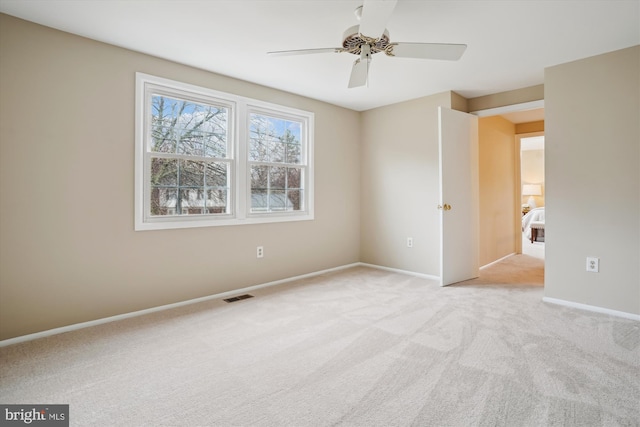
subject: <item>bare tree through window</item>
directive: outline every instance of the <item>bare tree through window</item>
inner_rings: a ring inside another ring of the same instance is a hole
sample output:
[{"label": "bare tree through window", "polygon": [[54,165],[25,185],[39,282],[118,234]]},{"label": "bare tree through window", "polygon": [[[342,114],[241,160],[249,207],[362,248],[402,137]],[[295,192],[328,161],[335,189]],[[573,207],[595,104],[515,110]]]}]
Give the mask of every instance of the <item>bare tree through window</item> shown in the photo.
[{"label": "bare tree through window", "polygon": [[224,107],[202,104],[154,94],[152,102],[151,143],[151,177],[150,208],[152,216],[165,215],[185,215],[219,213],[228,213],[229,172],[228,153],[228,109]]}]

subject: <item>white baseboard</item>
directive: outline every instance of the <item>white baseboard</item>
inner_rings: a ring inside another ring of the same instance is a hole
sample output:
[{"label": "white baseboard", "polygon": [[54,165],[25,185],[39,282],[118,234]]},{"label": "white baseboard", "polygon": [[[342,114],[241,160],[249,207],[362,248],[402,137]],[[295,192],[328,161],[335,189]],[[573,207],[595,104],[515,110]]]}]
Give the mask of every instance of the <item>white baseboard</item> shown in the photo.
[{"label": "white baseboard", "polygon": [[[75,324],[0,341],[0,347],[7,346],[72,331],[139,316],[214,299],[220,299],[260,289],[333,272],[359,266],[367,267],[439,281],[439,276],[425,274],[366,263],[359,262],[341,266],[279,280],[207,296],[151,308]],[[543,301],[551,303],[610,315],[640,321],[640,315],[612,310],[548,297],[544,297]]]},{"label": "white baseboard", "polygon": [[516,255],[516,253],[512,253],[510,254],[505,256],[488,264],[484,265],[479,268],[481,270],[491,266],[500,262],[514,255]]},{"label": "white baseboard", "polygon": [[613,310],[605,308],[583,304],[564,300],[547,297],[543,297],[543,301],[550,303],[583,310],[605,314],[617,317],[620,317],[633,320],[640,321],[640,315],[636,314]]},{"label": "white baseboard", "polygon": [[26,335],[0,341],[0,347],[7,346],[46,337],[99,325],[116,321],[144,315],[152,313],[171,309],[183,306],[215,299],[220,299],[253,291],[259,289],[320,275],[362,265],[359,263],[354,263],[337,267],[292,277],[284,279],[261,284],[207,296],[141,310],[75,324]]},{"label": "white baseboard", "polygon": [[364,263],[357,263],[361,266],[379,269],[393,272],[403,274],[414,276],[427,279],[433,280],[440,281],[440,277],[438,276],[431,275],[404,270],[387,267],[372,264]]}]

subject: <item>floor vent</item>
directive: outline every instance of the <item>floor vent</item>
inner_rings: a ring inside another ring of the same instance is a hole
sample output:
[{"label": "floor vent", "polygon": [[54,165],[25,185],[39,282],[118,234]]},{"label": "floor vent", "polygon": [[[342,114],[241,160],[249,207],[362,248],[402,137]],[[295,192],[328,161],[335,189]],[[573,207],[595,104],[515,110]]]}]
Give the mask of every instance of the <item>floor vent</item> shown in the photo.
[{"label": "floor vent", "polygon": [[249,294],[243,294],[245,295],[240,295],[238,296],[225,299],[223,300],[228,303],[235,302],[237,301],[246,299],[251,298],[254,296]]}]

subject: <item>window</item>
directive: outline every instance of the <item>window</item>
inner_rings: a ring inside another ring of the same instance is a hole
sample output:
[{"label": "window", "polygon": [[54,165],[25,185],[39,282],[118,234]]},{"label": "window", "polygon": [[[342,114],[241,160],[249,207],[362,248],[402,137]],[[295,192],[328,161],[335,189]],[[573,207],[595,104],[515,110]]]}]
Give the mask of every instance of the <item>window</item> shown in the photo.
[{"label": "window", "polygon": [[306,112],[143,74],[136,73],[136,143],[135,230],[141,230],[262,223],[313,219],[313,174],[312,170],[313,114]]},{"label": "window", "polygon": [[229,141],[229,113],[231,108],[222,104],[217,105],[212,102],[187,100],[163,94],[158,89],[150,94],[151,111],[149,144],[145,159],[149,166],[149,217],[173,215],[203,214],[207,211],[215,211],[226,214],[230,213],[228,193],[231,164]]},{"label": "window", "polygon": [[279,117],[260,111],[252,111],[248,114],[250,119],[249,132],[249,162],[251,185],[251,213],[268,212],[300,211],[304,205],[304,188],[303,184],[306,173],[306,166],[302,161],[304,157],[303,147],[301,143],[302,122]]}]

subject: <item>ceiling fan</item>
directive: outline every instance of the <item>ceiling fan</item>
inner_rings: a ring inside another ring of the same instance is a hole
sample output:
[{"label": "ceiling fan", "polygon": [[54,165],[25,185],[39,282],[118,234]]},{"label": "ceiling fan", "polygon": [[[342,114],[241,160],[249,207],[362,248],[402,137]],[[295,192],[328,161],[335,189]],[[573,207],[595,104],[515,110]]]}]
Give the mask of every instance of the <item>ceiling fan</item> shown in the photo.
[{"label": "ceiling fan", "polygon": [[363,5],[356,8],[355,13],[361,24],[349,28],[344,32],[343,37],[342,47],[289,50],[267,52],[271,55],[292,55],[322,53],[349,53],[360,56],[353,64],[348,87],[353,88],[367,85],[370,64],[372,55],[382,52],[391,57],[397,57],[454,61],[460,59],[467,46],[462,44],[424,43],[390,42],[389,33],[385,27],[397,3],[397,0],[364,0]]}]

